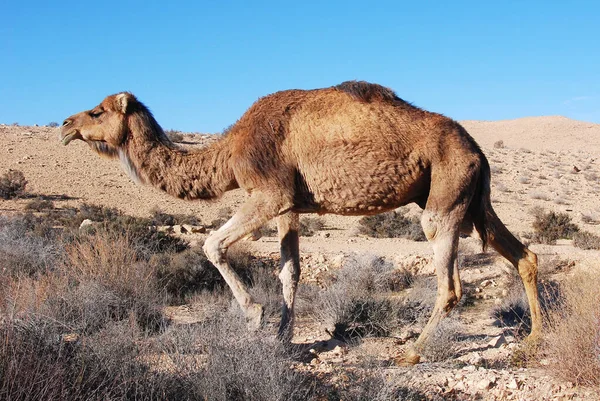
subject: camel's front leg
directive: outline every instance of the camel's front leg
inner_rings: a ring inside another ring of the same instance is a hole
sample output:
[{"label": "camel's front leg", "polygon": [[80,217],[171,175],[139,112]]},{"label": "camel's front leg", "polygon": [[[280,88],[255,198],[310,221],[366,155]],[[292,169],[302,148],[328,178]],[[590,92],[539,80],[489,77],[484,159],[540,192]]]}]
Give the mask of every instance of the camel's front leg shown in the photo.
[{"label": "camel's front leg", "polygon": [[294,307],[295,295],[300,275],[299,246],[299,237],[298,233],[299,223],[299,217],[297,213],[289,212],[278,217],[277,222],[281,259],[280,264],[281,268],[279,276],[282,284],[283,298],[282,315],[278,335],[279,338],[287,342],[291,341],[293,336],[294,314]]},{"label": "camel's front leg", "polygon": [[251,330],[256,330],[262,325],[263,311],[262,305],[254,302],[248,291],[247,287],[227,262],[226,254],[229,247],[248,234],[262,226],[279,213],[280,208],[267,197],[260,193],[255,193],[250,198],[235,215],[218,230],[209,235],[204,244],[203,249],[208,258],[216,267],[226,282],[243,311],[248,321],[248,325]]}]

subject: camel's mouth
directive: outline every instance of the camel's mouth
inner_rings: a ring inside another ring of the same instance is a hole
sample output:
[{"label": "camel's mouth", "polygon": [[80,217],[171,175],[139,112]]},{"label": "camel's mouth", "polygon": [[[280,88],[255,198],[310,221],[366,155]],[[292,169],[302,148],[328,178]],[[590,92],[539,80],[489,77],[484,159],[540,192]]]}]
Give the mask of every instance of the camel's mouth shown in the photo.
[{"label": "camel's mouth", "polygon": [[76,139],[80,139],[83,140],[83,138],[78,130],[73,130],[62,136],[62,141],[61,139],[62,144],[66,146],[67,145],[72,141]]}]

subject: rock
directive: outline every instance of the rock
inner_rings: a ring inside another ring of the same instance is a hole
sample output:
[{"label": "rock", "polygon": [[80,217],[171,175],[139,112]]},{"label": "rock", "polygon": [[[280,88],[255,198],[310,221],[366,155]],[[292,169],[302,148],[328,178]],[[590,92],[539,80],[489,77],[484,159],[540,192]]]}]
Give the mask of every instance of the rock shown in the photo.
[{"label": "rock", "polygon": [[481,380],[477,383],[477,388],[481,390],[486,390],[492,388],[496,381],[496,378],[494,377],[490,378],[486,378]]},{"label": "rock", "polygon": [[492,280],[488,279],[483,281],[479,285],[483,288],[490,286],[496,286],[496,283]]},{"label": "rock", "polygon": [[193,233],[206,233],[206,227],[204,226],[191,226],[191,230],[189,230]]},{"label": "rock", "polygon": [[[467,365],[462,369],[470,373],[475,372],[477,369],[478,368],[474,365]],[[480,356],[479,358],[481,358]]]},{"label": "rock", "polygon": [[331,260],[331,262],[330,263],[332,267],[339,268],[342,266],[345,259],[345,255],[341,254],[336,256]]},{"label": "rock", "polygon": [[506,387],[509,389],[514,390],[520,389],[519,388],[520,386],[518,381],[514,378],[511,380],[510,380]]},{"label": "rock", "polygon": [[177,234],[183,234],[187,233],[187,230],[180,225],[174,225],[172,228],[174,233]]},{"label": "rock", "polygon": [[330,233],[326,232],[320,232],[319,231],[318,236],[324,238],[328,238],[330,237]]},{"label": "rock", "polygon": [[86,219],[81,222],[79,229],[82,229],[89,226],[93,225],[94,223],[93,221],[89,219]]},{"label": "rock", "polygon": [[482,356],[478,353],[474,353],[474,354],[470,359],[469,357],[469,361],[468,361],[471,365],[478,366],[482,364],[484,360]]},{"label": "rock", "polygon": [[466,388],[465,383],[461,381],[459,381],[454,385],[453,389],[459,391],[464,391]]},{"label": "rock", "polygon": [[504,336],[497,336],[493,338],[488,342],[488,346],[494,348],[498,348],[502,345],[506,343]]}]

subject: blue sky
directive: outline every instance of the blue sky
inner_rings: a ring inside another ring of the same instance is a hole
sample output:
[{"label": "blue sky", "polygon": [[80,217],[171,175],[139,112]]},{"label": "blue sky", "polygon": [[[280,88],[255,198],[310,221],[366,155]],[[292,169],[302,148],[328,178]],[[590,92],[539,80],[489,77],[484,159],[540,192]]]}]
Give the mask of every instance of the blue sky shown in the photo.
[{"label": "blue sky", "polygon": [[471,2],[357,1],[197,2],[65,1],[7,1],[0,6],[0,123],[47,124],[98,104],[107,94],[129,90],[150,107],[163,128],[216,133],[232,123],[259,97],[282,89],[326,87],[351,79],[373,81],[393,88],[399,96],[419,106],[458,119],[496,120],[541,115],[561,115],[600,124],[600,2],[587,1]]}]

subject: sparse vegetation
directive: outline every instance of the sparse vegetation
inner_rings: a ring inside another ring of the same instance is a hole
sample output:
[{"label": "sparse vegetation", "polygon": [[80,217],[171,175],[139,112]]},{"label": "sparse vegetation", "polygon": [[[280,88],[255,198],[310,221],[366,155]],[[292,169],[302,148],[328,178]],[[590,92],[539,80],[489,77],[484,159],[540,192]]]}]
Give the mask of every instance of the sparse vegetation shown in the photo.
[{"label": "sparse vegetation", "polygon": [[164,212],[157,208],[154,208],[151,212],[151,221],[153,225],[160,226],[171,226],[179,224],[197,225],[201,224],[199,220],[196,216],[192,215],[176,214],[169,214]]},{"label": "sparse vegetation", "polygon": [[52,209],[54,209],[54,205],[52,201],[41,198],[37,198],[30,201],[25,205],[25,209],[28,210],[40,212]]},{"label": "sparse vegetation", "polygon": [[495,142],[494,141],[493,147],[497,149],[504,148],[505,146],[503,140],[499,140]]},{"label": "sparse vegetation", "polygon": [[55,128],[59,126],[59,124],[58,123],[53,121],[53,122],[48,123],[47,126],[53,128]]},{"label": "sparse vegetation", "polygon": [[586,249],[587,250],[591,249],[600,250],[600,236],[586,231],[578,231],[573,234],[573,245],[582,249]]},{"label": "sparse vegetation", "polygon": [[22,171],[16,170],[10,170],[4,174],[0,178],[0,198],[5,199],[9,199],[16,198],[22,196],[25,192],[27,182],[24,175]]},{"label": "sparse vegetation", "polygon": [[308,217],[304,217],[300,219],[299,235],[304,237],[313,236],[319,231],[323,229],[325,225],[324,221],[320,218]]},{"label": "sparse vegetation", "polygon": [[[370,336],[388,335],[402,324],[412,323],[416,320],[414,315],[416,302],[410,300],[402,301],[384,296],[392,291],[396,291],[413,281],[412,275],[405,271],[398,272],[391,264],[382,258],[364,254],[348,258],[342,267],[334,276],[331,283],[323,290],[316,289],[307,291],[311,300],[309,307],[318,320],[327,326],[333,336],[342,339]],[[419,312],[427,312],[424,308]]]},{"label": "sparse vegetation", "polygon": [[600,327],[598,323],[600,316],[598,305],[600,305],[600,279],[597,274],[579,273],[564,283],[558,307],[549,313],[546,320],[549,329],[545,337],[546,345],[544,351],[551,364],[550,368],[557,376],[579,385],[592,386],[600,386]]},{"label": "sparse vegetation", "polygon": [[416,241],[425,241],[426,239],[421,227],[420,220],[417,216],[407,217],[404,211],[396,211],[378,214],[361,218],[359,222],[360,226],[359,233],[376,238],[404,238]]},{"label": "sparse vegetation", "polygon": [[580,230],[572,221],[572,218],[566,213],[555,212],[551,211],[547,212],[540,208],[535,208],[532,212],[534,216],[534,220],[533,224],[534,232],[533,240],[545,244],[554,244],[559,239],[572,239],[574,234]]},{"label": "sparse vegetation", "polygon": [[179,143],[184,141],[184,135],[179,131],[170,129],[165,131],[165,133],[170,140],[175,143]]}]

